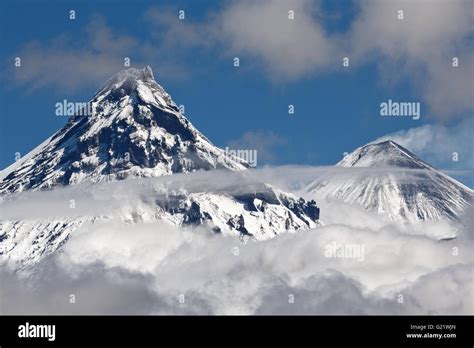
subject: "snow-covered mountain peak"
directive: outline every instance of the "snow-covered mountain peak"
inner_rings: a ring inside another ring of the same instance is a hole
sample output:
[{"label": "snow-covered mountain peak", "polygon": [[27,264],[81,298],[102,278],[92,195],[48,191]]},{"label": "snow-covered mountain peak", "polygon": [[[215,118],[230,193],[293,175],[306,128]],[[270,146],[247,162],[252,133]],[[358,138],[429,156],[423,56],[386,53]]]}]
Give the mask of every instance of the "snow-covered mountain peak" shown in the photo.
[{"label": "snow-covered mountain peak", "polygon": [[129,96],[142,102],[151,104],[161,109],[165,110],[178,111],[178,107],[162,86],[155,81],[153,71],[149,65],[142,69],[131,68],[125,69],[115,74],[95,96],[92,102],[97,103],[104,100],[111,101],[121,100],[124,96]]},{"label": "snow-covered mountain peak", "polygon": [[432,169],[432,167],[417,156],[405,148],[393,141],[389,140],[376,143],[371,143],[356,149],[351,153],[345,156],[337,165],[343,167],[393,167],[419,169]]},{"label": "snow-covered mountain peak", "polygon": [[309,185],[307,189],[317,199],[335,200],[350,204],[357,203],[369,210],[385,215],[391,220],[401,224],[425,221],[457,220],[472,203],[474,196],[474,191],[442,172],[437,170],[403,147],[392,141],[385,141],[376,143],[370,143],[358,148],[346,156],[336,166],[348,168],[333,172],[329,175],[321,176]]},{"label": "snow-covered mountain peak", "polygon": [[121,71],[116,74],[109,80],[107,84],[116,84],[124,81],[128,79],[132,79],[146,81],[154,81],[154,77],[152,69],[150,66],[145,66],[147,67],[141,69],[131,68],[125,69]]},{"label": "snow-covered mountain peak", "polygon": [[22,159],[0,173],[0,193],[11,193],[31,189],[49,188],[58,185],[75,184],[85,180],[94,182],[116,180],[132,177],[155,177],[174,173],[216,169],[244,170],[249,166],[243,159],[226,156],[225,151],[214,146],[202,133],[198,131],[180,111],[167,92],[153,78],[153,72],[149,66],[143,69],[127,69],[120,72],[110,79],[88,104],[88,113],[73,115],[64,127]]}]

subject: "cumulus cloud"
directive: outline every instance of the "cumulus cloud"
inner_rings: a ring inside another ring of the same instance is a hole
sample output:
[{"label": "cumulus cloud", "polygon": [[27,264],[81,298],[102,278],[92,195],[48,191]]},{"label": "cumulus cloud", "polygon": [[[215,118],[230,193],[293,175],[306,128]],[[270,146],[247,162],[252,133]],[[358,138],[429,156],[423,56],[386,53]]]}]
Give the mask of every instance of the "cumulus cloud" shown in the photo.
[{"label": "cumulus cloud", "polygon": [[240,57],[243,66],[263,67],[271,79],[284,81],[298,79],[321,68],[328,69],[337,49],[337,37],[329,38],[322,26],[316,19],[322,12],[318,3],[310,0],[276,0],[264,2],[245,0],[230,2],[224,6],[214,8],[202,20],[194,21],[190,18],[183,21],[176,20],[178,12],[176,8],[153,7],[147,11],[145,17],[150,24],[155,38],[160,44],[164,52],[180,52],[184,49],[215,49],[222,58]]},{"label": "cumulus cloud", "polygon": [[[472,28],[473,13],[472,4],[466,1],[409,1],[403,0],[386,2],[370,0],[362,2],[353,21],[346,32],[329,33],[324,29],[323,20],[329,16],[318,1],[292,1],[277,0],[264,2],[254,1],[236,1],[220,12],[215,25],[218,29],[217,40],[223,42],[225,51],[257,59],[262,67],[267,71],[271,79],[294,80],[317,73],[332,71],[340,68],[342,57],[350,57],[352,66],[359,67],[373,64],[377,65],[383,81],[397,82],[409,81],[415,89],[420,89],[426,115],[445,118],[461,115],[472,110],[473,79]],[[288,20],[288,10],[295,11],[295,20]],[[457,57],[460,66],[452,67],[452,57]],[[403,11],[403,20],[398,19],[399,10]]]},{"label": "cumulus cloud", "polygon": [[[215,236],[205,229],[187,230],[174,229],[161,223],[124,225],[117,221],[112,223],[83,226],[59,252],[37,266],[34,273],[21,280],[3,269],[2,279],[10,279],[1,287],[2,313],[205,313],[224,314],[281,313],[316,314],[434,313],[472,313],[473,309],[469,294],[473,286],[468,272],[472,268],[471,245],[457,241],[437,242],[426,238],[403,235],[392,228],[379,229],[355,228],[348,225],[332,225],[313,230],[281,235],[269,241],[242,243],[231,237]],[[366,248],[363,261],[346,258],[327,258],[324,247],[335,241],[341,243],[363,244]],[[69,304],[69,294],[76,294],[76,304]],[[404,294],[404,304],[398,303],[398,294]],[[459,248],[459,255],[453,256],[453,247]],[[17,299],[27,299],[23,304]]]},{"label": "cumulus cloud", "polygon": [[[431,1],[433,2],[400,0],[387,2],[375,1],[362,2],[361,11],[347,34],[352,46],[351,51],[360,65],[375,61],[379,66],[379,70],[386,79],[393,81],[401,77],[410,81],[415,88],[421,89],[425,101],[429,108],[429,114],[442,118],[458,115],[472,110],[472,99],[473,91],[472,82],[473,74],[472,65],[474,57],[471,46],[473,11],[472,3],[465,1]],[[451,65],[453,56],[459,58],[459,66],[455,68]],[[399,11],[403,11],[403,19],[398,19]]]},{"label": "cumulus cloud", "polygon": [[[117,216],[104,221],[87,222],[73,232],[63,247],[33,267],[13,274],[5,263],[1,269],[3,282],[0,288],[1,313],[11,313],[202,314],[421,314],[429,313],[466,314],[474,312],[469,294],[472,290],[472,219],[467,215],[463,231],[453,240],[438,241],[411,231],[401,230],[396,224],[388,223],[375,213],[365,212],[357,206],[321,202],[325,226],[307,231],[281,234],[267,241],[243,243],[236,237],[214,234],[208,227],[177,228],[160,221],[127,224]],[[154,187],[158,184],[171,190],[184,184],[192,191],[215,185],[219,188],[245,180],[242,176],[222,175],[210,180],[209,173],[195,173],[189,178],[185,176],[141,180],[95,185],[91,193],[84,194],[81,214],[93,212],[99,214],[128,204],[147,195],[156,198]],[[81,190],[79,185],[62,191],[41,192],[35,200],[30,196],[22,202],[36,203],[27,209],[16,206],[22,214],[51,214],[51,205],[56,198],[60,207],[69,190]],[[364,247],[361,255],[344,254],[336,257],[326,252],[331,245]],[[255,172],[257,176],[283,182],[290,168],[270,174],[270,168]],[[295,176],[303,178],[326,172],[320,167],[310,175],[309,168],[293,168]],[[12,214],[3,201],[2,212]],[[452,227],[433,224],[429,229]],[[70,303],[70,294],[75,294],[75,303]],[[401,293],[404,303],[397,302]]]},{"label": "cumulus cloud", "polygon": [[[182,24],[170,19],[175,17],[159,11],[151,12],[162,38],[173,49],[187,47],[192,49],[207,48],[217,48],[224,58],[237,56],[248,66],[264,70],[269,78],[281,82],[292,81],[322,73],[332,72],[341,69],[342,58],[348,56],[351,60],[351,66],[356,68],[374,64],[378,66],[381,80],[389,84],[408,81],[416,91],[420,89],[424,115],[441,119],[459,116],[472,111],[473,86],[471,82],[474,76],[472,46],[472,4],[464,0],[430,2],[398,0],[389,2],[369,0],[360,3],[353,19],[346,31],[327,31],[324,22],[333,17],[319,1],[304,0],[292,1],[287,0],[259,1],[246,0],[232,2],[213,11],[202,21]],[[456,56],[460,66],[453,67],[452,60]],[[294,19],[289,19],[289,11],[293,11]],[[403,19],[398,19],[399,11],[403,11]],[[161,23],[167,23],[165,29]]]},{"label": "cumulus cloud", "polygon": [[464,264],[466,265],[449,266],[423,276],[406,290],[411,298],[416,308],[410,313],[416,313],[418,309],[424,308],[430,302],[430,310],[426,313],[433,314],[447,312],[458,312],[466,314],[472,314],[474,307],[472,294],[474,286],[472,275],[472,264]]},{"label": "cumulus cloud", "polygon": [[[216,25],[219,39],[228,45],[227,51],[237,55],[242,54],[242,60],[252,64],[251,59],[258,59],[262,61],[263,68],[267,71],[272,79],[294,80],[324,68],[328,69],[337,56],[337,37],[330,38],[315,17],[321,11],[319,6],[314,2],[306,0],[290,1],[280,0],[262,2],[256,1],[238,1],[234,2],[220,13]],[[293,11],[294,19],[289,18],[291,15],[289,11]]]}]

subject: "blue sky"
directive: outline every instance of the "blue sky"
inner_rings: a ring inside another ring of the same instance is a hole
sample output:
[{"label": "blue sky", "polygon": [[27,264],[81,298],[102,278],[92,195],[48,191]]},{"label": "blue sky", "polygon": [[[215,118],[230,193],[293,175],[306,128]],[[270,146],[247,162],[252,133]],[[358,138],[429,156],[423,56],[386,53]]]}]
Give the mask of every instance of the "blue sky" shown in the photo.
[{"label": "blue sky", "polygon": [[[131,57],[131,67],[152,66],[156,80],[173,96],[174,102],[185,105],[185,114],[195,126],[220,147],[235,144],[256,148],[268,155],[258,163],[324,165],[334,164],[347,152],[387,134],[396,134],[399,141],[426,160],[443,169],[469,171],[473,168],[472,118],[473,76],[471,2],[454,1],[450,7],[438,2],[395,2],[372,1],[357,4],[346,1],[152,1],[19,1],[5,0],[0,6],[1,39],[0,58],[2,62],[0,92],[0,169],[13,163],[16,152],[25,154],[60,128],[68,120],[54,115],[54,104],[61,100],[87,101],[113,73],[123,68],[123,57]],[[408,117],[380,117],[380,103],[389,100],[421,103],[421,116],[418,121]],[[472,173],[454,176],[472,186]],[[450,59],[456,55],[462,64],[453,70]],[[295,19],[288,25],[288,9],[295,11]],[[347,55],[351,66],[343,68],[341,59]],[[23,66],[14,68],[14,58],[20,56]],[[295,105],[295,115],[288,115],[288,104]],[[454,150],[460,154],[458,163],[451,160]],[[240,57],[240,67],[233,67],[233,57]],[[178,20],[179,9],[185,10],[185,20]],[[75,10],[77,19],[69,20],[69,10]],[[401,21],[396,17],[400,8],[406,17]]]}]

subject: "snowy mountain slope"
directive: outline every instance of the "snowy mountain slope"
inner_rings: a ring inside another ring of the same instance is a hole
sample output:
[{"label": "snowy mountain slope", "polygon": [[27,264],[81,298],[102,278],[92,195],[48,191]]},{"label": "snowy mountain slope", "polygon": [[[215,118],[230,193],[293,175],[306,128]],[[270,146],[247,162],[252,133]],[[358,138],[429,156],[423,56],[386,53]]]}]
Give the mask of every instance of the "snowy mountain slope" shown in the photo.
[{"label": "snowy mountain slope", "polygon": [[112,208],[92,214],[79,216],[62,216],[42,218],[33,218],[25,220],[5,219],[0,220],[0,261],[7,264],[14,269],[20,269],[34,264],[61,247],[80,227],[88,229],[98,222],[119,221],[126,224],[151,223],[160,220],[172,226],[190,227],[204,225],[217,234],[240,236],[244,240],[252,239],[265,240],[273,237],[280,233],[306,230],[319,226],[319,209],[313,200],[308,202],[265,184],[258,184],[248,188],[247,193],[231,188],[225,190],[200,192],[188,192],[184,189],[171,191],[158,189],[152,190],[151,194],[140,195],[138,199],[118,202],[119,209]]},{"label": "snowy mountain slope", "polygon": [[457,220],[464,210],[473,203],[474,191],[434,168],[406,149],[392,141],[386,141],[360,147],[347,156],[337,164],[338,170],[311,183],[307,188],[312,197],[320,199],[338,200],[347,203],[357,203],[369,210],[385,215],[389,220],[402,224],[424,221]]},{"label": "snowy mountain slope", "polygon": [[[249,166],[244,160],[227,156],[224,151],[216,147],[181,114],[169,95],[154,79],[151,68],[140,69],[127,69],[114,76],[92,99],[92,116],[73,116],[64,127],[24,157],[0,173],[0,210],[7,211],[8,207],[28,198],[31,192],[49,193],[70,188],[95,190],[108,183],[128,185],[130,195],[141,180],[173,174],[194,175],[198,172],[220,169],[233,173],[245,171]],[[89,212],[72,216],[55,212],[45,217],[1,217],[0,222],[0,261],[19,267],[31,265],[58,249],[79,228],[84,228],[98,221],[119,220],[125,223],[164,221],[176,226],[208,225],[214,232],[261,240],[270,238],[279,233],[312,228],[319,225],[319,209],[314,201],[307,201],[262,183],[249,184],[243,181],[239,185],[188,192],[183,186],[175,190],[152,189],[141,196],[139,201],[130,202],[127,197],[115,201],[119,203],[115,210],[103,213]],[[69,196],[60,201],[69,202]]]},{"label": "snowy mountain slope", "polygon": [[67,124],[44,143],[21,160],[0,173],[0,194],[22,191],[28,189],[48,188],[58,185],[76,184],[84,180],[89,180],[94,182],[121,179],[128,177],[148,177],[165,175],[180,172],[187,172],[225,168],[233,170],[242,170],[248,167],[246,162],[238,158],[229,158],[224,151],[216,147],[189,122],[180,112],[168,93],[155,81],[150,67],[140,70],[130,68],[117,74],[98,92],[90,102],[92,115],[71,117]]}]

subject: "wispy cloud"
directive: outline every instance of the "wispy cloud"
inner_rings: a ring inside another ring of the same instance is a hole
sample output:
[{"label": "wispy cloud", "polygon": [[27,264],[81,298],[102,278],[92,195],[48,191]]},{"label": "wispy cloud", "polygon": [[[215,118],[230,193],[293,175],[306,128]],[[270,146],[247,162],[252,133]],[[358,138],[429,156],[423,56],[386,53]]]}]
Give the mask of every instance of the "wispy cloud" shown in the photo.
[{"label": "wispy cloud", "polygon": [[[315,180],[328,177],[339,180],[350,178],[361,178],[384,176],[389,174],[400,182],[407,182],[414,183],[420,180],[419,173],[423,173],[423,169],[412,169],[387,167],[373,168],[365,168],[361,167],[349,168],[329,166],[322,167],[302,166],[268,166],[261,169],[254,169],[238,172],[221,170],[176,174],[152,178],[134,178],[113,182],[106,182],[91,184],[86,181],[77,185],[57,187],[53,190],[39,191],[26,191],[10,195],[4,195],[0,197],[0,207],[2,211],[2,218],[14,220],[30,220],[59,217],[72,218],[84,216],[96,216],[101,214],[117,216],[124,209],[133,209],[144,203],[162,203],[167,201],[166,193],[170,192],[191,194],[206,192],[223,193],[227,192],[236,195],[246,194],[255,192],[255,184],[267,183],[289,192],[305,193],[299,191]],[[69,203],[72,198],[76,203],[72,210]]]},{"label": "wispy cloud", "polygon": [[102,86],[108,78],[125,68],[125,59],[129,58],[131,66],[142,68],[147,65],[153,65],[158,67],[155,72],[155,76],[162,77],[173,76],[174,79],[182,79],[184,74],[183,67],[177,66],[170,56],[165,56],[150,39],[139,38],[129,35],[125,28],[117,28],[109,26],[101,15],[96,14],[91,16],[89,20],[83,29],[81,38],[73,37],[69,34],[60,34],[46,42],[32,41],[25,43],[18,52],[11,53],[16,57],[20,57],[22,62],[21,67],[16,68],[9,64],[5,76],[17,85],[31,91],[40,88],[49,88],[61,92],[76,92],[85,88],[93,90]]},{"label": "wispy cloud", "polygon": [[[441,119],[461,116],[472,111],[473,80],[472,26],[473,14],[471,2],[462,0],[446,1],[382,1],[368,0],[361,3],[352,22],[346,31],[327,32],[323,20],[334,15],[326,12],[319,1],[303,0],[292,1],[286,0],[258,1],[246,0],[229,2],[212,10],[201,19],[195,20],[189,17],[179,21],[176,7],[152,7],[144,12],[144,22],[151,36],[143,39],[126,35],[126,28],[110,28],[98,17],[94,17],[84,30],[85,38],[77,44],[69,37],[61,35],[47,43],[33,42],[27,43],[18,54],[23,57],[25,64],[15,72],[15,80],[20,84],[34,87],[49,86],[71,89],[104,79],[123,67],[123,57],[131,57],[133,65],[155,64],[160,75],[170,73],[175,79],[186,75],[186,56],[200,54],[228,59],[237,56],[249,67],[264,71],[269,79],[284,83],[341,70],[342,57],[350,57],[351,69],[371,65],[378,65],[381,81],[409,82],[415,90],[420,90],[428,116]],[[452,67],[452,57],[459,58],[459,67]],[[403,19],[398,19],[398,11],[403,11]],[[289,10],[294,12],[294,19],[290,18]]]},{"label": "wispy cloud", "polygon": [[281,146],[287,143],[286,139],[272,131],[260,131],[250,131],[246,132],[239,138],[230,140],[228,144],[229,149],[248,149],[257,151],[258,161],[260,164],[273,162],[278,156],[278,151]]},{"label": "wispy cloud", "polygon": [[47,42],[34,41],[26,43],[15,55],[21,58],[23,64],[18,69],[10,66],[12,79],[19,85],[25,87],[29,90],[46,87],[51,87],[58,90],[74,91],[85,86],[94,86],[107,80],[110,76],[123,68],[125,57],[129,56],[138,47],[138,42],[132,37],[115,33],[109,28],[101,17],[95,15],[88,23],[83,32],[85,36],[79,40],[67,34],[60,35]]},{"label": "wispy cloud", "polygon": [[472,149],[474,146],[474,139],[472,133],[474,122],[474,118],[467,118],[459,122],[448,125],[437,124],[418,127],[400,131],[386,135],[374,141],[377,142],[387,140],[392,140],[405,147],[430,163],[441,168],[454,169],[474,170],[474,156]]}]

